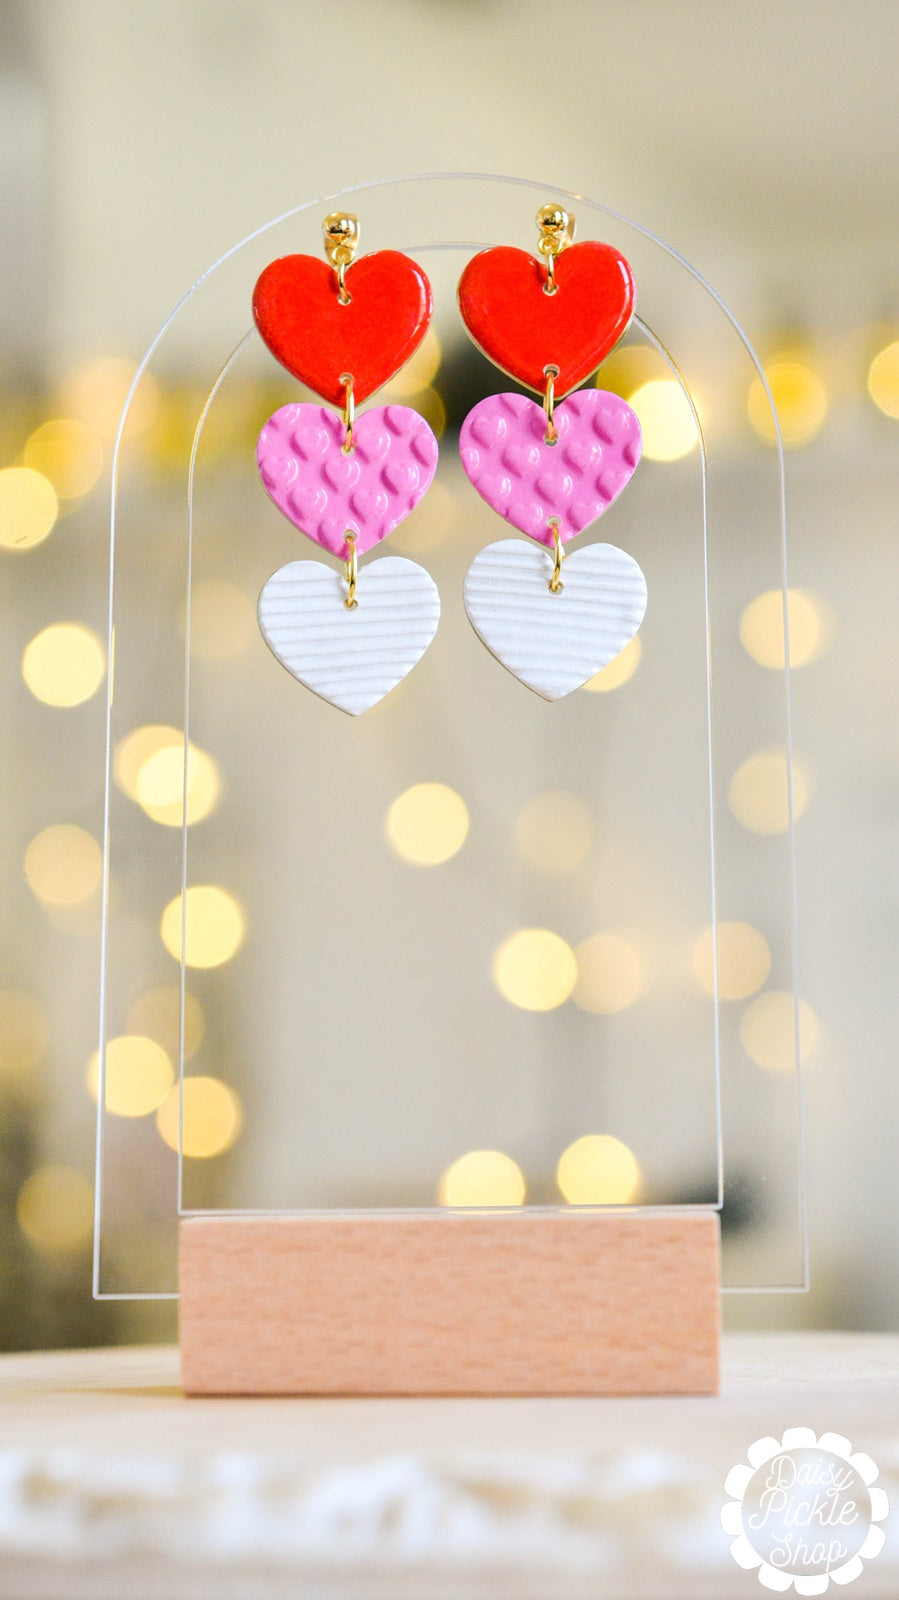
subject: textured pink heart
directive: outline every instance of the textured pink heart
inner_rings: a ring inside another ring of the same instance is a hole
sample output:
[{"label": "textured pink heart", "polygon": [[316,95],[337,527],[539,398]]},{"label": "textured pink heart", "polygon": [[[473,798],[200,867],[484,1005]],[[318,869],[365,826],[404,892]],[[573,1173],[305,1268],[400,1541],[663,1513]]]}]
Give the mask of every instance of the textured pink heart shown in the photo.
[{"label": "textured pink heart", "polygon": [[266,421],[257,442],[257,461],[262,484],[278,509],[301,531],[331,553],[346,558],[346,533],[356,535],[356,552],[361,555],[385,538],[407,517],[428,490],[436,469],[438,453],[437,439],[424,419],[414,410],[396,404],[363,412],[355,418],[352,451],[342,451],[345,431],[341,414],[313,404],[297,403],[283,406]]},{"label": "textured pink heart", "polygon": [[620,397],[600,389],[579,390],[555,408],[556,443],[546,441],[546,418],[542,407],[526,396],[508,393],[488,397],[471,410],[461,428],[460,449],[463,468],[477,491],[498,514],[530,537],[552,548],[554,541],[551,520],[557,518],[561,541],[566,544],[602,514],[627,485],[639,461],[643,444],[637,415]]}]

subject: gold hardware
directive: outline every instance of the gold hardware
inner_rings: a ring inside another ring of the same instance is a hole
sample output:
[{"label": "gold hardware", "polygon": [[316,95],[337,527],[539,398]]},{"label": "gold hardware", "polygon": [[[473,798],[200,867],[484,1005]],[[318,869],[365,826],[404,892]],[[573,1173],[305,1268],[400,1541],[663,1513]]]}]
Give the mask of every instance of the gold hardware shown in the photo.
[{"label": "gold hardware", "polygon": [[352,214],[336,212],[328,215],[323,222],[324,250],[337,275],[338,300],[341,305],[350,304],[351,296],[346,286],[346,270],[353,260],[358,249],[360,234],[358,219]]},{"label": "gold hardware", "polygon": [[346,531],[345,536],[345,542],[349,550],[349,554],[345,562],[345,579],[347,586],[347,593],[344,604],[347,610],[355,609],[358,605],[356,597],[357,571],[356,536],[353,532]]},{"label": "gold hardware", "polygon": [[543,407],[547,420],[545,442],[550,445],[555,445],[559,435],[554,422],[554,383],[559,374],[559,369],[558,365],[549,364],[543,368],[546,379],[546,386],[543,403]]},{"label": "gold hardware", "polygon": [[546,268],[546,281],[543,286],[543,292],[551,296],[559,290],[555,278],[555,258],[573,243],[575,231],[575,217],[556,203],[546,203],[537,210],[536,221],[539,232],[538,251],[543,256]]},{"label": "gold hardware", "polygon": [[345,436],[341,446],[342,453],[351,453],[354,447],[355,404],[354,400],[353,375],[348,373],[341,373],[339,381],[345,386],[345,398],[342,410],[342,417],[345,430]]},{"label": "gold hardware", "polygon": [[549,520],[548,526],[552,529],[554,546],[554,569],[548,585],[550,592],[557,595],[565,588],[561,580],[561,568],[565,555],[562,545],[559,527],[559,518],[554,517]]}]

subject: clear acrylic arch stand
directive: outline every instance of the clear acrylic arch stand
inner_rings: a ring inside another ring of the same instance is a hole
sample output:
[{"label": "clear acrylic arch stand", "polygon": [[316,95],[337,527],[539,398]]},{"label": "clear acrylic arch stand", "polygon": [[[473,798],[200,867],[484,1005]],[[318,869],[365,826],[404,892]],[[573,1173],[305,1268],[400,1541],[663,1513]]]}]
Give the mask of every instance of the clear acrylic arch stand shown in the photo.
[{"label": "clear acrylic arch stand", "polygon": [[[783,450],[760,442],[745,423],[745,391],[764,375],[745,335],[715,292],[670,246],[600,203],[531,180],[444,173],[370,183],[301,204],[247,236],[197,281],[153,339],[125,406],[114,457],[110,557],[110,675],[94,1289],[98,1297],[173,1298],[181,1287],[186,1368],[214,1347],[199,1388],[391,1388],[399,1361],[407,1388],[711,1389],[717,1364],[718,1222],[722,1217],[724,1290],[802,1290],[808,1283],[796,993],[792,795],[777,831],[747,832],[727,807],[732,775],[751,753],[775,749],[791,771],[789,674],[758,667],[739,646],[740,611],[762,591],[786,592]],[[497,375],[468,345],[455,312],[454,283],[472,252],[496,241],[531,246],[535,206],[550,197],[571,201],[581,237],[605,238],[623,250],[635,270],[639,315],[627,336],[688,398],[697,447],[676,462],[645,461],[600,532],[641,561],[650,595],[638,672],[614,693],[578,693],[550,707],[509,678],[476,641],[461,610],[461,579],[475,551],[505,531],[464,481],[447,435],[436,487],[390,543],[432,571],[444,613],[435,644],[410,678],[364,719],[345,718],[292,682],[248,623],[261,585],[282,560],[313,552],[268,502],[255,476],[254,439],[267,414],[299,393],[252,332],[249,300],[257,274],[277,254],[320,251],[321,217],[340,203],[360,213],[364,251],[392,246],[423,259],[433,283],[442,360],[435,391],[473,403]],[[180,1047],[157,1028],[176,1060],[178,1101],[192,1078],[224,1080],[243,1120],[240,1138],[212,1161],[163,1140],[153,1113],[122,1117],[106,1106],[106,1044],[121,1035],[150,1031],[153,999],[179,985],[179,966],[159,937],[163,910],[192,885],[220,885],[240,906],[243,942],[227,963],[180,965]],[[543,1013],[511,1007],[490,980],[493,951],[519,927],[550,927],[576,947],[600,931],[623,939],[639,974],[636,1003],[617,1008],[584,995]],[[760,1069],[739,1043],[743,1004],[707,993],[692,970],[696,937],[721,921],[747,921],[763,933],[772,961],[765,988],[793,999],[791,1031],[775,1072]],[[214,758],[222,783],[217,804],[203,820],[166,826],[136,802],[120,754],[129,732],[163,724]],[[438,869],[410,865],[385,840],[384,816],[401,790],[434,779],[463,795],[471,823],[464,848]],[[589,1133],[611,1133],[637,1156],[640,1190],[618,1206],[564,1205],[554,1177],[561,1152]],[[528,1184],[523,1206],[470,1213],[436,1206],[438,1177],[465,1150],[513,1155]],[[546,791],[572,794],[588,841],[560,872],[527,842],[521,811]],[[207,649],[202,630],[219,607],[219,648]],[[187,1009],[206,1018],[197,1052]],[[163,412],[149,435],[143,423],[162,393]]]}]

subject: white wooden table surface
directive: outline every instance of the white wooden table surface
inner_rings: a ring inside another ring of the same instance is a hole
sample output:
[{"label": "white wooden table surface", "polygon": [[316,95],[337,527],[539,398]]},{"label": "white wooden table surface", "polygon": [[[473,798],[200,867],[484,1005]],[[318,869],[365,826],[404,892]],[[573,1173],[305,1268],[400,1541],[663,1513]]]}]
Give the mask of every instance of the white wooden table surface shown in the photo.
[{"label": "white wooden table surface", "polygon": [[[841,1433],[876,1460],[892,1504],[899,1512],[899,1338],[885,1335],[743,1334],[725,1337],[723,1395],[712,1399],[186,1400],[178,1390],[178,1354],[174,1348],[115,1349],[0,1357],[0,1600],[195,1600],[308,1600],[618,1600],[716,1600],[763,1594],[754,1575],[736,1568],[719,1524],[725,1474],[755,1439],[799,1425]],[[899,1596],[899,1522],[894,1511],[885,1548],[848,1592],[855,1596]]]}]

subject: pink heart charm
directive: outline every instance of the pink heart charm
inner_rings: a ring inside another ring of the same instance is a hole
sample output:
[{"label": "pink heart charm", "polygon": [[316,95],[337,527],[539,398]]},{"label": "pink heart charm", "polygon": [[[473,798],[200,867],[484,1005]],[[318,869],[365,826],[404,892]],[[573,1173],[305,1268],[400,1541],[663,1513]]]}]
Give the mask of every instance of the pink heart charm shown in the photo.
[{"label": "pink heart charm", "polygon": [[313,404],[297,403],[281,407],[266,421],[257,442],[257,461],[262,484],[274,504],[301,531],[332,554],[346,558],[346,533],[355,533],[357,554],[361,555],[385,538],[406,518],[426,493],[437,468],[438,441],[425,421],[415,410],[397,405],[375,408],[355,416],[353,448],[349,453],[342,450],[345,433],[341,414]]},{"label": "pink heart charm", "polygon": [[546,418],[542,407],[526,396],[508,393],[491,396],[475,406],[463,422],[460,438],[461,461],[470,481],[493,510],[525,534],[551,548],[554,541],[550,519],[557,518],[561,542],[567,543],[597,519],[620,494],[638,466],[643,445],[637,416],[621,398],[603,390],[587,389],[575,392],[555,408],[554,421],[558,436],[554,445],[546,442]]}]

